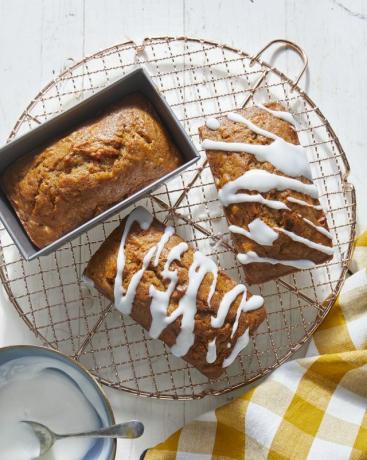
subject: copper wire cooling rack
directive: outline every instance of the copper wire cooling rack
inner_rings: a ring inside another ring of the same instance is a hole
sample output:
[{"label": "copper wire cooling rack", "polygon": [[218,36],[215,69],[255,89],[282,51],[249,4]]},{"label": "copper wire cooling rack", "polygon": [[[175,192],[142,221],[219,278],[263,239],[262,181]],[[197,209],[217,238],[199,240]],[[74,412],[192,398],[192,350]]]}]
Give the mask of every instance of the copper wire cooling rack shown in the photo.
[{"label": "copper wire cooling rack", "polygon": [[[117,45],[99,52],[73,65],[51,82],[34,98],[18,120],[9,138],[18,136],[140,65],[146,68],[200,150],[197,129],[207,116],[215,116],[253,102],[279,101],[296,116],[301,143],[307,147],[313,174],[333,237],[336,254],[331,262],[252,288],[253,292],[264,296],[269,314],[250,344],[218,380],[210,381],[181,359],[175,358],[160,341],[150,339],[145,331],[128,317],[122,317],[105,298],[82,283],[81,274],[91,256],[128,210],[101,224],[49,256],[30,262],[24,262],[5,229],[0,226],[1,250],[1,276],[6,292],[22,319],[43,343],[68,355],[84,364],[103,384],[138,395],[170,399],[192,399],[225,393],[263,376],[283,363],[307,341],[328,312],[338,293],[346,274],[355,232],[355,196],[353,188],[347,181],[349,170],[348,162],[336,135],[316,105],[297,85],[300,76],[294,81],[261,60],[260,55],[270,44],[253,57],[240,50],[199,39],[162,37],[145,39],[140,45],[130,42]],[[225,271],[239,281],[243,281],[243,275],[232,249],[227,226],[204,152],[199,163],[139,202],[151,210],[159,220],[171,223],[183,238],[216,260]],[[292,48],[301,55],[306,68],[307,60],[302,50],[293,43],[275,40]]]}]

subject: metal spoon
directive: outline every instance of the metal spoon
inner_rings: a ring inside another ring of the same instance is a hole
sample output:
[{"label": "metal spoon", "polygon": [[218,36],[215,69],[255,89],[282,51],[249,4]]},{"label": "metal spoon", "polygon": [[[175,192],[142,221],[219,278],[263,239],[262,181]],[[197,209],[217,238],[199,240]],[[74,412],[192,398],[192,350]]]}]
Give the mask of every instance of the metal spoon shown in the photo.
[{"label": "metal spoon", "polygon": [[33,431],[40,443],[40,450],[39,457],[45,454],[53,445],[58,440],[71,437],[83,437],[106,438],[127,438],[131,439],[139,437],[144,433],[144,425],[138,421],[131,421],[124,423],[114,425],[94,431],[78,433],[64,434],[57,434],[44,425],[33,421],[22,421],[22,423],[26,423]]}]

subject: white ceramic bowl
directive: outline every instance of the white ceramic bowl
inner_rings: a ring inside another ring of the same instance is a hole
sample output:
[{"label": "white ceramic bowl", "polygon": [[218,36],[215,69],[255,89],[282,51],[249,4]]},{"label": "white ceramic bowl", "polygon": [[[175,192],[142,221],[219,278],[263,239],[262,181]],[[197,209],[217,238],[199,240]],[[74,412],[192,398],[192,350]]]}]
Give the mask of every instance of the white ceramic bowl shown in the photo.
[{"label": "white ceramic bowl", "polygon": [[[18,345],[0,348],[0,367],[9,361],[20,358],[27,357],[35,358],[40,357],[54,360],[56,365],[60,362],[69,369],[74,376],[76,371],[78,375],[78,384],[74,382],[83,394],[88,394],[89,401],[94,401],[93,406],[99,420],[100,428],[106,427],[115,423],[113,412],[110,404],[104,392],[99,384],[95,379],[85,368],[75,361],[59,352],[45,347],[22,345]],[[111,460],[115,459],[116,451],[116,440],[112,439],[97,439],[88,453],[82,460]]]}]

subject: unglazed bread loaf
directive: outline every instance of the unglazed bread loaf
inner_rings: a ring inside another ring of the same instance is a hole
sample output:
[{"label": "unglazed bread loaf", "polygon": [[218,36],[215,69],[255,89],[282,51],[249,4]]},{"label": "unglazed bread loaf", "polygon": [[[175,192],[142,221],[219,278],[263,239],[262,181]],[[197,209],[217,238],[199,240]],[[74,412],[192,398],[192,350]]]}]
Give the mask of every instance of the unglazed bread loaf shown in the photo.
[{"label": "unglazed bread loaf", "polygon": [[125,98],[118,104],[36,154],[23,157],[9,167],[2,178],[3,188],[30,238],[37,247],[42,248],[132,194],[178,167],[182,162],[179,152],[162,125],[149,101],[142,95],[136,93]]},{"label": "unglazed bread loaf", "polygon": [[248,344],[249,334],[253,334],[265,317],[262,296],[251,296],[244,285],[238,284],[223,272],[219,271],[213,260],[188,246],[174,231],[172,227],[166,227],[160,223],[144,208],[137,208],[116,228],[90,260],[84,274],[87,280],[91,280],[96,288],[114,303],[122,313],[131,315],[133,319],[146,329],[153,338],[159,338],[167,344],[175,355],[182,357],[209,378],[216,378],[234,361],[240,351]]},{"label": "unglazed bread loaf", "polygon": [[218,192],[218,196],[223,205],[239,260],[244,266],[247,282],[251,284],[264,282],[304,268],[311,268],[332,258],[332,241],[325,216],[319,202],[317,190],[312,181],[311,172],[305,149],[300,146],[292,115],[284,110],[283,106],[277,103],[272,103],[265,106],[257,106],[232,113],[217,120],[211,119],[199,130]]}]

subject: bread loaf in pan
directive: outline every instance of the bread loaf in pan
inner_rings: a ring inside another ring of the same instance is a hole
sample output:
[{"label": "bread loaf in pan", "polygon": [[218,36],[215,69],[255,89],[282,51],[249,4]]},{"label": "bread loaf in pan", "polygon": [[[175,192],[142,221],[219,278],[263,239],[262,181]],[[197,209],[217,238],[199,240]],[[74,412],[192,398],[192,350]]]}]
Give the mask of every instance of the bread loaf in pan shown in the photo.
[{"label": "bread loaf in pan", "polygon": [[43,248],[114,205],[179,167],[183,162],[180,154],[147,98],[138,92],[122,98],[121,102],[99,114],[69,134],[57,140],[43,150],[22,157],[9,166],[1,178],[2,187],[32,242],[39,248]]}]

